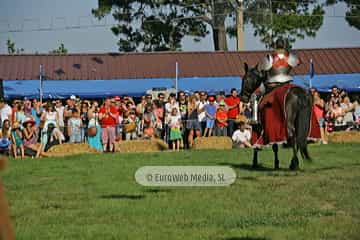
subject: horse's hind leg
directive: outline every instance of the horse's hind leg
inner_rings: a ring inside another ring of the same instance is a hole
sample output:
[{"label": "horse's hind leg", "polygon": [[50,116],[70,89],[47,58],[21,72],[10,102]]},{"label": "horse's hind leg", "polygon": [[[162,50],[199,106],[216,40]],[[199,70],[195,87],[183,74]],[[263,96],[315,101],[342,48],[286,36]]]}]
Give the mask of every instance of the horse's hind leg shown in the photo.
[{"label": "horse's hind leg", "polygon": [[259,149],[258,148],[254,148],[253,153],[253,163],[252,167],[255,168],[259,167],[258,166],[258,153]]},{"label": "horse's hind leg", "polygon": [[273,144],[272,147],[272,149],[274,153],[274,167],[276,170],[279,169],[279,165],[278,152],[278,144]]},{"label": "horse's hind leg", "polygon": [[298,148],[295,135],[290,136],[289,134],[289,140],[288,140],[293,150],[293,156],[291,160],[291,163],[289,168],[292,170],[298,170],[299,168],[299,161],[297,156],[298,150]]},{"label": "horse's hind leg", "polygon": [[299,169],[299,161],[297,156],[298,150],[298,146],[296,137],[295,124],[295,117],[294,113],[290,113],[288,116],[288,120],[287,124],[288,128],[287,127],[288,133],[288,142],[291,147],[292,147],[293,151],[293,156],[291,160],[291,163],[289,168],[292,170],[296,170]]}]

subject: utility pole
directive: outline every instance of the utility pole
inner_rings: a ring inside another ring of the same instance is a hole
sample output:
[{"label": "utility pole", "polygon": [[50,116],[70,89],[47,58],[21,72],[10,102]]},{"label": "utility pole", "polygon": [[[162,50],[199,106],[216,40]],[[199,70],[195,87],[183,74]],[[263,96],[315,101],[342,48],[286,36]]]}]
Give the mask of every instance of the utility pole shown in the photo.
[{"label": "utility pole", "polygon": [[237,10],[237,50],[239,51],[243,51],[244,49],[244,28],[243,13],[244,11],[243,0],[239,0],[238,2],[239,2]]},{"label": "utility pole", "polygon": [[244,49],[244,21],[243,17],[244,9],[243,0],[231,0],[230,2],[236,10],[236,20],[237,38],[237,51],[243,51]]}]

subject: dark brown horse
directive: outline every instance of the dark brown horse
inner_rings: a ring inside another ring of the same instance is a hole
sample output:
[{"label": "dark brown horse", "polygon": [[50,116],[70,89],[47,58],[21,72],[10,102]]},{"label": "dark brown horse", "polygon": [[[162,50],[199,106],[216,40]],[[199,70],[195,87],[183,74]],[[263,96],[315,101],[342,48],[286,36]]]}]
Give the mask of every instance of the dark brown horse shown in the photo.
[{"label": "dark brown horse", "polygon": [[[303,159],[311,160],[307,150],[307,138],[310,128],[310,123],[313,101],[312,96],[310,92],[301,87],[292,87],[289,91],[285,99],[285,112],[287,117],[286,122],[288,137],[287,143],[293,150],[293,156],[291,160],[290,169],[295,170],[299,169],[299,161],[297,155],[299,149]],[[258,70],[257,66],[253,68],[249,69],[247,64],[245,62],[245,74],[242,81],[242,87],[240,95],[241,99],[245,103],[249,101],[251,96],[254,92],[266,79],[266,74],[263,72]],[[278,145],[274,144],[272,147],[274,154],[274,163],[275,169],[279,169],[278,149]],[[253,163],[253,167],[256,168],[258,164],[258,154],[259,148],[254,148]]]}]

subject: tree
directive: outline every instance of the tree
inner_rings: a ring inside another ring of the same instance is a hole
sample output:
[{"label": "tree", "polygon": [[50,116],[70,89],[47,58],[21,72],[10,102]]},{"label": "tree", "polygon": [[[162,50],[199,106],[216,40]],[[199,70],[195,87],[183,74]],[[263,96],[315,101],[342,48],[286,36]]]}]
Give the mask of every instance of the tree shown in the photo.
[{"label": "tree", "polygon": [[350,26],[360,30],[360,0],[327,0],[326,3],[328,5],[332,5],[342,2],[346,3],[347,7],[348,7],[345,17],[346,20]]},{"label": "tree", "polygon": [[100,19],[111,12],[118,24],[110,29],[114,34],[119,37],[119,51],[123,51],[128,52],[141,50],[146,52],[153,51],[181,50],[181,42],[184,36],[188,35],[195,37],[196,41],[199,37],[204,37],[208,32],[205,23],[200,19],[191,17],[202,15],[197,8],[187,4],[190,1],[172,0],[160,0],[152,1],[148,0],[142,1],[126,0],[99,0],[99,8],[92,10],[93,15]]},{"label": "tree", "polygon": [[[318,1],[312,0],[303,1],[297,0],[292,1],[284,0],[279,0],[275,1],[265,0],[261,1],[257,0],[250,0],[248,1],[244,1],[244,22],[252,25],[255,29],[254,36],[258,36],[266,48],[271,48],[276,40],[281,37],[287,41],[289,48],[298,39],[303,39],[306,37],[315,37],[317,32],[322,25],[325,12],[322,4],[318,4]],[[233,37],[237,36],[234,28],[230,27],[227,32]]]},{"label": "tree", "polygon": [[16,49],[15,42],[12,42],[9,38],[6,43],[7,47],[8,54],[12,55],[16,54],[20,54],[24,52],[24,50],[22,47],[21,49],[17,48]]},{"label": "tree", "polygon": [[61,43],[59,47],[56,49],[49,52],[51,54],[53,54],[64,55],[68,53],[68,51],[65,47],[63,43]]},{"label": "tree", "polygon": [[[185,35],[193,36],[196,41],[210,33],[208,27],[212,28],[214,46],[215,50],[227,50],[227,35],[236,36],[235,25],[235,8],[236,0],[229,1],[225,0],[157,0],[153,1],[147,0],[140,1],[132,0],[99,0],[99,7],[92,10],[93,15],[100,19],[111,13],[118,24],[111,29],[115,35],[119,36],[119,51],[154,51],[181,50],[181,42]],[[291,45],[298,38],[305,38],[305,36],[315,37],[317,32],[322,25],[324,12],[323,7],[314,0],[301,1],[297,0],[279,0],[275,1],[265,0],[250,0],[244,1],[245,13],[245,22],[253,25],[255,29],[254,35],[259,37],[266,47],[270,48],[274,40],[280,37],[286,38]],[[226,27],[226,20],[233,18],[233,23]]]}]

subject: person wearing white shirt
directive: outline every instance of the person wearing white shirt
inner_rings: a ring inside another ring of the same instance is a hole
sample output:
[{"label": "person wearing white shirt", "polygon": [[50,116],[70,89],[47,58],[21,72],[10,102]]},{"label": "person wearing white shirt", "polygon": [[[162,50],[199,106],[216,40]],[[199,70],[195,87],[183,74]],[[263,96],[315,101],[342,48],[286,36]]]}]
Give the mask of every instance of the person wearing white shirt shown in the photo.
[{"label": "person wearing white shirt", "polygon": [[203,134],[205,130],[206,126],[206,116],[205,107],[208,103],[207,98],[207,93],[203,91],[200,94],[200,99],[197,103],[198,109],[198,120],[201,126],[201,134]]},{"label": "person wearing white shirt", "polygon": [[233,142],[235,147],[244,148],[249,147],[250,149],[251,145],[250,141],[251,139],[251,133],[244,122],[240,122],[239,125],[239,129],[238,129],[233,133],[232,138]]},{"label": "person wearing white shirt", "polygon": [[11,107],[7,104],[5,102],[3,98],[0,98],[0,116],[1,124],[0,124],[2,127],[2,123],[6,120],[10,120],[11,122],[12,111]]}]

